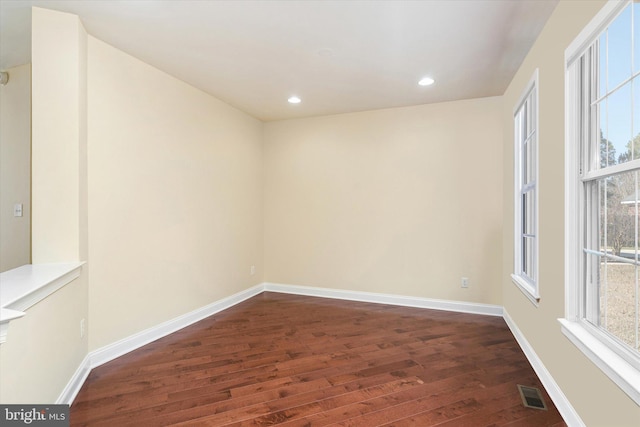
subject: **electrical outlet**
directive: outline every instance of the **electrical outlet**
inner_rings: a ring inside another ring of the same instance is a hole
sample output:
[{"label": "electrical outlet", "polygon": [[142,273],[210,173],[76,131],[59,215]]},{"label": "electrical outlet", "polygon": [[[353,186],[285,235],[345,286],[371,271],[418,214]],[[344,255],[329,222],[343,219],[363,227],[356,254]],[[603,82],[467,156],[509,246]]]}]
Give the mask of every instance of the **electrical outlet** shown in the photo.
[{"label": "electrical outlet", "polygon": [[253,264],[250,268],[250,275],[255,275],[255,267]]},{"label": "electrical outlet", "polygon": [[464,288],[468,288],[469,286],[469,279],[466,277],[462,277],[461,280],[461,287]]},{"label": "electrical outlet", "polygon": [[85,332],[85,319],[81,319],[80,322],[80,337],[81,339],[84,338]]}]

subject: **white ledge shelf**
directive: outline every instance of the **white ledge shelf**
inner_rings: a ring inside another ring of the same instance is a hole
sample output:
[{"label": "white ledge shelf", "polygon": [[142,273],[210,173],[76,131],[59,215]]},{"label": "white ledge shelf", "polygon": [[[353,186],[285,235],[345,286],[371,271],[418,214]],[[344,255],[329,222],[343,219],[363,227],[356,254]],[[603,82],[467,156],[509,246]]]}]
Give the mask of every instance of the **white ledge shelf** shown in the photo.
[{"label": "white ledge shelf", "polygon": [[25,315],[24,311],[44,299],[80,276],[81,267],[85,262],[72,262],[68,263],[31,264],[0,273],[0,343],[6,342],[8,327],[10,322]]},{"label": "white ledge shelf", "polygon": [[25,313],[19,311],[2,308],[0,308],[0,344],[6,342],[6,338],[8,333],[9,322],[25,315]]}]

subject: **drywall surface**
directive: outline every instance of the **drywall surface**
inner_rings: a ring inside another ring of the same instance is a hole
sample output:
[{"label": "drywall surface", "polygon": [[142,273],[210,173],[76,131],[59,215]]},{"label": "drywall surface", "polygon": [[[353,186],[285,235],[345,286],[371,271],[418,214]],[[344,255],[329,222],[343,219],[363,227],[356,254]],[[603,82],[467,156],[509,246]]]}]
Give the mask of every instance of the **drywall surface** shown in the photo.
[{"label": "drywall surface", "polygon": [[[31,262],[31,190],[31,68],[30,63],[6,70],[9,74],[9,82],[5,85],[0,86],[0,272],[9,270]],[[14,204],[22,204],[22,217],[14,217]]]},{"label": "drywall surface", "polygon": [[[77,16],[38,8],[32,10],[32,42],[33,164],[33,262],[79,261],[81,237],[80,219],[86,214],[80,203],[80,187],[87,177],[82,172],[80,153],[84,144],[81,127],[86,70],[86,33]],[[25,316],[10,323],[6,342],[0,346],[0,403],[46,404],[55,402],[87,354],[88,344],[87,334],[81,337],[79,324],[83,319],[88,330],[88,298],[86,266],[80,277],[26,310]]]},{"label": "drywall surface", "polygon": [[[262,282],[262,122],[90,36],[88,51],[88,232],[91,329],[90,346],[93,350],[211,303]],[[257,268],[254,275],[249,272],[252,264]]]},{"label": "drywall surface", "polygon": [[[506,309],[559,385],[587,426],[636,426],[640,418],[640,408],[579,351],[561,332],[557,319],[564,316],[564,77],[564,50],[605,3],[601,1],[562,1],[558,6],[505,93],[503,113],[504,127],[504,224],[503,301]],[[538,307],[534,306],[510,280],[513,266],[513,113],[517,102],[536,68],[539,69],[539,281],[541,299]]]},{"label": "drywall surface", "polygon": [[[456,102],[266,123],[264,136],[265,240],[265,281],[270,282],[496,304],[501,302],[500,280],[502,217],[502,131],[500,98],[486,98]],[[461,289],[462,276],[469,278],[470,288]]]},{"label": "drywall surface", "polygon": [[[86,57],[86,33],[77,16],[33,7],[32,16],[34,23],[32,30],[32,225],[32,263],[64,262],[78,260],[80,256],[80,187],[81,183],[80,168],[81,133],[82,107],[80,100],[86,93],[83,84],[86,67],[82,66]],[[37,19],[47,21],[47,25],[34,25]]]}]

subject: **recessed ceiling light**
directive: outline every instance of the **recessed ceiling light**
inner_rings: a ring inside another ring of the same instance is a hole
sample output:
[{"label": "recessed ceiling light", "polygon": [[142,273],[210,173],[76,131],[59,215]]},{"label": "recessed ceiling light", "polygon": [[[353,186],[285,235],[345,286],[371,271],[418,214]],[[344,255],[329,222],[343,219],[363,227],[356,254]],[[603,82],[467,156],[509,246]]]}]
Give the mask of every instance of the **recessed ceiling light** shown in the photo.
[{"label": "recessed ceiling light", "polygon": [[428,77],[424,77],[417,83],[421,86],[427,86],[431,85],[435,82],[433,78]]},{"label": "recessed ceiling light", "polygon": [[288,98],[288,102],[292,104],[297,104],[301,102],[301,99],[299,97],[295,96],[290,96],[292,97]]}]

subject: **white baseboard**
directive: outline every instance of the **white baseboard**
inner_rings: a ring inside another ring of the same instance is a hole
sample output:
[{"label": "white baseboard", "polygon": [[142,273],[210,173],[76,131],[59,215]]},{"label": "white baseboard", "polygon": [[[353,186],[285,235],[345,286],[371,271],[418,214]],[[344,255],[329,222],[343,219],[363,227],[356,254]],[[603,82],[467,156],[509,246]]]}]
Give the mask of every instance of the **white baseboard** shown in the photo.
[{"label": "white baseboard", "polygon": [[59,397],[57,403],[71,404],[80,390],[90,371],[92,369],[154,341],[237,304],[264,291],[264,285],[260,284],[195,310],[173,319],[147,329],[89,353],[80,365]]},{"label": "white baseboard", "polygon": [[264,290],[274,292],[329,298],[354,301],[386,304],[410,307],[432,309],[467,313],[496,316],[502,316],[503,312],[502,306],[477,303],[463,302],[415,297],[376,293],[343,290],[313,287],[272,283],[264,283]]},{"label": "white baseboard", "polygon": [[220,300],[140,332],[94,351],[90,353],[91,365],[94,367],[99,366],[151,342],[170,334],[212,315],[235,305],[264,291],[261,284]]},{"label": "white baseboard", "polygon": [[57,404],[66,404],[71,405],[73,401],[85,382],[92,368],[89,355],[87,355],[83,360],[66,386],[55,402]]},{"label": "white baseboard", "polygon": [[505,309],[504,310],[503,317],[519,345],[538,376],[555,405],[569,427],[585,427],[584,423],[567,398],[535,352],[533,348]]}]

